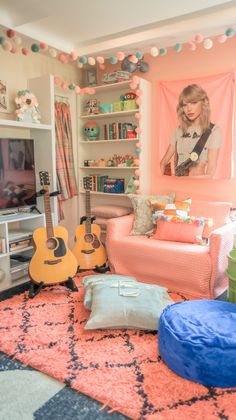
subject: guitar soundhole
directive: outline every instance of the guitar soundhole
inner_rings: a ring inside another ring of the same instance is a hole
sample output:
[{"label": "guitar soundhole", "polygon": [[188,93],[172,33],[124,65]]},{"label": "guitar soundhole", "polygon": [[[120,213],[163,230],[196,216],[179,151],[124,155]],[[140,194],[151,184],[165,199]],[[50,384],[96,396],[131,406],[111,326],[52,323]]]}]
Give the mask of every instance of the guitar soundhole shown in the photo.
[{"label": "guitar soundhole", "polygon": [[53,250],[57,248],[58,246],[58,242],[56,238],[50,238],[46,241],[46,245],[48,249]]},{"label": "guitar soundhole", "polygon": [[86,234],[84,238],[86,243],[92,243],[93,241],[93,234]]}]

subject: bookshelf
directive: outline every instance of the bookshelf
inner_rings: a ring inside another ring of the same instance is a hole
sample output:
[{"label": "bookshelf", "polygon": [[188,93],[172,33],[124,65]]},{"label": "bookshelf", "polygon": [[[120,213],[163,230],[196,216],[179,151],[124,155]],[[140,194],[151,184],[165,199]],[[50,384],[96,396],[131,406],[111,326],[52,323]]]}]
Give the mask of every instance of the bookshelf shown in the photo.
[{"label": "bookshelf", "polygon": [[[140,169],[139,184],[139,190],[143,193],[148,193],[149,191],[151,168],[150,169],[151,141],[151,83],[141,78],[138,87],[142,92],[142,103],[138,109],[132,109],[121,111],[84,115],[86,103],[91,99],[97,99],[100,104],[107,103],[114,103],[120,100],[120,96],[132,91],[129,86],[130,82],[128,81],[104,85],[95,87],[95,94],[91,96],[87,95],[79,99],[78,106],[79,115],[78,124],[78,169],[79,191],[79,218],[85,214],[85,206],[83,182],[83,178],[89,176],[94,177],[106,175],[110,178],[115,178],[124,179],[124,189],[125,191],[131,177],[135,175],[135,170]],[[106,205],[123,205],[130,208],[131,203],[126,193],[108,193],[100,191],[91,191],[91,206]],[[132,125],[140,128],[142,133],[135,133],[135,137],[125,138],[123,131],[115,129],[113,135],[107,136],[104,128],[106,124],[111,127],[115,127],[127,125]],[[139,166],[135,165],[135,161],[129,166],[122,165],[117,166],[111,165],[100,165],[99,160],[111,161],[114,156],[133,156],[134,160],[139,158]],[[88,121],[95,122],[100,126],[100,134],[98,140],[87,140],[84,131],[84,126]],[[141,144],[141,152],[137,153],[137,143]],[[137,112],[141,113],[142,117],[140,120],[135,117]],[[87,166],[84,162],[88,162]]]}]

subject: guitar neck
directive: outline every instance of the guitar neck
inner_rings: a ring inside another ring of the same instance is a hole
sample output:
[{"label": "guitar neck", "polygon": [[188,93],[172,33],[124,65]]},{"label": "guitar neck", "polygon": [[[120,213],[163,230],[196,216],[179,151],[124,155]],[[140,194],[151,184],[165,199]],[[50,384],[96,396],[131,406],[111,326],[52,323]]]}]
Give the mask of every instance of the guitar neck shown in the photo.
[{"label": "guitar neck", "polygon": [[86,218],[85,226],[86,228],[86,232],[87,234],[91,233],[91,212],[90,195],[90,190],[86,190],[85,193],[85,200]]},{"label": "guitar neck", "polygon": [[48,189],[48,187],[44,186],[44,188],[46,191],[46,193],[44,195],[44,204],[45,212],[46,224],[47,238],[54,237],[54,232],[53,228],[52,217],[50,201],[50,197]]}]

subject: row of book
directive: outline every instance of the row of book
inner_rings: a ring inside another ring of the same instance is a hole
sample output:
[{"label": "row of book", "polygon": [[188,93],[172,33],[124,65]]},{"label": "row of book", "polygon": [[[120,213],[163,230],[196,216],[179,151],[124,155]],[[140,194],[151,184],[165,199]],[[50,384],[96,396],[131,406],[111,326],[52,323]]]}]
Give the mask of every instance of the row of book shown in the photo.
[{"label": "row of book", "polygon": [[84,185],[90,186],[90,190],[95,192],[116,193],[124,193],[124,179],[122,178],[110,178],[106,175],[102,175],[96,174],[98,175],[92,175],[85,177],[84,178]]},{"label": "row of book", "polygon": [[137,136],[135,129],[138,127],[130,123],[126,123],[115,122],[107,124],[109,123],[104,124],[104,139],[106,140],[123,139],[136,138]]}]

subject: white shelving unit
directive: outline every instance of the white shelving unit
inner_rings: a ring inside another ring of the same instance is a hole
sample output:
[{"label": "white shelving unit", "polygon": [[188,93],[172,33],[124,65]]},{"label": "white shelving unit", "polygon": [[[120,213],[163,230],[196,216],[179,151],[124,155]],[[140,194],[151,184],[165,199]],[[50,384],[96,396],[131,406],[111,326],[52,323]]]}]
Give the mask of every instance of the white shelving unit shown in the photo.
[{"label": "white shelving unit", "polygon": [[[46,76],[29,79],[27,84],[29,89],[35,94],[38,100],[41,114],[40,124],[36,124],[7,119],[0,119],[0,137],[20,139],[33,139],[34,143],[36,186],[37,192],[42,188],[39,181],[39,171],[48,171],[50,175],[50,191],[56,191],[56,166],[55,143],[54,98],[54,85],[53,76],[47,75]],[[28,275],[24,275],[18,280],[13,282],[11,276],[11,256],[14,254],[23,254],[32,252],[32,246],[14,251],[10,251],[9,244],[11,241],[11,231],[19,232],[19,238],[22,232],[28,231],[32,233],[35,228],[44,226],[44,207],[43,198],[37,198],[37,207],[43,214],[29,213],[19,213],[15,215],[7,216],[0,215],[0,236],[5,242],[5,251],[0,253],[0,270],[3,270],[5,274],[3,280],[0,280],[0,292],[28,280]],[[54,223],[57,224],[57,197],[51,197],[51,207],[53,215]]]},{"label": "white shelving unit", "polygon": [[[19,216],[17,213],[9,216],[0,216],[0,238],[1,242],[0,263],[0,291],[2,291],[23,283],[29,280],[27,263],[27,259],[32,256],[33,249],[33,245],[28,246],[26,245],[15,249],[11,249],[11,244],[14,242],[27,239],[30,240],[33,232],[36,228],[43,227],[45,223],[45,219],[44,214],[19,213]],[[17,260],[18,256],[22,257],[22,260]],[[20,273],[16,276],[16,272]]]},{"label": "white shelving unit", "polygon": [[[138,109],[89,115],[83,115],[85,103],[90,99],[97,99],[101,103],[112,103],[120,100],[120,96],[128,92],[132,91],[129,86],[130,82],[128,81],[95,87],[95,95],[80,99],[78,105],[79,114],[78,131],[78,151],[79,207],[79,217],[85,215],[83,177],[96,174],[109,176],[111,178],[124,178],[126,188],[129,180],[134,174],[137,166],[130,167],[96,166],[84,166],[84,160],[90,160],[109,159],[115,154],[123,156],[127,154],[131,155],[140,160],[139,168],[140,174],[139,180],[141,193],[149,193],[151,166],[150,168],[151,140],[151,83],[141,78],[138,87],[142,92],[142,103]],[[131,123],[141,128],[142,132],[135,138],[106,140],[104,137],[104,132],[103,128],[105,123],[109,124],[114,122]],[[126,194],[120,194],[97,192],[91,192],[91,206],[104,205],[122,205],[130,207],[131,203]],[[84,125],[87,121],[93,121],[98,123],[100,127],[100,134],[99,139],[90,141],[86,139],[83,129]],[[136,142],[141,143],[142,150],[140,154],[136,154]],[[134,117],[137,112],[141,112],[142,118],[139,120]]]}]

